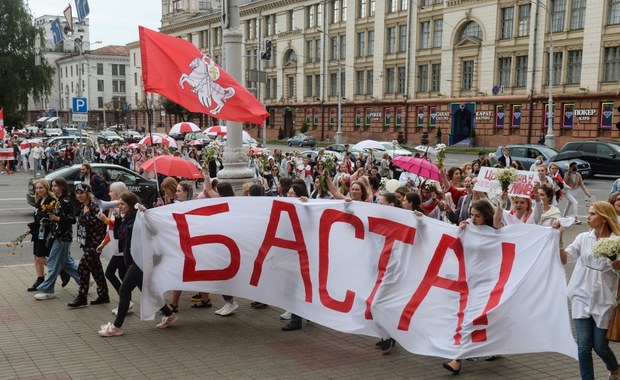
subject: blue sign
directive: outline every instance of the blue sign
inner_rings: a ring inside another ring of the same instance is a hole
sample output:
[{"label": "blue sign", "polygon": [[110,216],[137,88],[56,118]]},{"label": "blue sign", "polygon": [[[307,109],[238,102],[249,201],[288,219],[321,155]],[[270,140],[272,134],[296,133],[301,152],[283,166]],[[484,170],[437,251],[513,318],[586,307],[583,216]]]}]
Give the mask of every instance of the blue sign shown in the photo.
[{"label": "blue sign", "polygon": [[52,30],[54,44],[57,44],[63,41],[64,36],[62,27],[61,26],[60,20],[61,19],[57,18],[51,23],[51,32]]},{"label": "blue sign", "polygon": [[88,105],[87,98],[83,97],[74,97],[72,100],[72,107],[73,113],[87,113],[88,111]]},{"label": "blue sign", "polygon": [[76,8],[77,13],[79,21],[83,21],[89,14],[90,10],[89,8],[88,1],[86,0],[75,0]]}]

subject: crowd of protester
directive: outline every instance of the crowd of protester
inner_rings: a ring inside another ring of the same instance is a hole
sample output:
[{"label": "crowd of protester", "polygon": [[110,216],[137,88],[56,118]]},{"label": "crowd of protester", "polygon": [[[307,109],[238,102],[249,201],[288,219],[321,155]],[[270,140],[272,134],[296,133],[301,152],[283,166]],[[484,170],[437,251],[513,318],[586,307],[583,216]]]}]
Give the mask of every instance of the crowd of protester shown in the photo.
[{"label": "crowd of protester", "polygon": [[[432,218],[464,228],[483,226],[499,229],[511,224],[525,223],[558,228],[561,236],[564,228],[558,221],[563,216],[575,216],[578,205],[574,193],[578,187],[589,196],[581,177],[572,163],[565,176],[560,176],[557,164],[546,165],[542,161],[528,169],[536,172],[537,180],[530,196],[511,197],[505,192],[495,196],[474,190],[480,168],[492,164],[484,152],[471,162],[441,170],[441,181],[433,181],[396,168],[387,153],[377,162],[371,154],[345,152],[341,163],[333,154],[320,150],[315,160],[296,151],[283,153],[279,148],[272,153],[248,153],[248,165],[255,170],[255,178],[243,186],[243,196],[295,197],[310,202],[314,199],[342,199],[348,201],[375,203],[409,210],[419,216]],[[34,297],[41,300],[54,297],[54,284],[57,276],[64,271],[81,286],[75,300],[67,306],[74,308],[86,306],[90,275],[95,279],[98,298],[91,301],[91,305],[110,303],[106,277],[119,297],[115,320],[102,326],[99,333],[102,337],[123,335],[123,320],[133,310],[132,291],[137,287],[141,289],[143,274],[131,256],[131,238],[137,205],[141,201],[122,184],[112,183],[109,187],[110,200],[101,202],[93,193],[93,175],[75,188],[75,195],[81,206],[77,215],[70,209],[66,181],[59,177],[50,183],[40,179],[36,185],[36,209],[34,221],[29,227],[34,243],[36,282],[27,290],[40,292]],[[601,296],[615,293],[619,281],[615,271],[620,269],[620,262],[592,258],[592,245],[598,239],[620,233],[620,192],[614,192],[607,202],[593,202],[587,210],[588,231],[581,234],[565,249],[562,241],[559,250],[562,262],[577,262],[569,287],[576,330],[581,374],[584,379],[592,378],[592,348],[604,360],[612,379],[620,379],[620,367],[605,337],[610,312],[615,308],[615,301]],[[206,179],[202,185],[175,177],[159,178],[161,193],[154,207],[195,198],[208,198],[235,195],[230,184],[212,178],[221,167],[217,155],[211,157],[203,151],[185,148],[173,154],[189,159],[193,158],[203,165]],[[169,301],[161,310],[163,317],[157,328],[165,328],[177,321],[181,291],[170,292]],[[232,296],[223,295],[224,305],[214,313],[220,316],[231,316],[240,307]],[[72,259],[69,251],[75,222],[77,226],[77,240],[84,252],[79,264]],[[128,167],[137,170],[150,153],[139,148],[129,154]],[[303,319],[294,313],[286,312],[279,317],[290,320],[281,330],[288,331],[301,329]],[[113,146],[109,150],[90,153],[80,152],[79,157],[99,160],[120,157],[111,153]],[[212,307],[211,296],[205,292],[191,296],[195,307]],[[504,150],[504,155],[497,160],[496,168],[506,165],[524,170],[519,162],[510,158],[509,150]],[[393,338],[385,337],[375,345],[386,355],[397,344]],[[458,374],[464,364],[459,358],[443,364],[450,372]],[[104,273],[99,254],[110,247],[114,247],[108,266]],[[613,288],[602,290],[592,279]],[[567,202],[563,212],[557,206],[564,198]],[[252,301],[251,307],[263,308],[267,305]],[[593,303],[597,303],[597,315],[590,311]],[[483,358],[493,361],[497,356]],[[43,274],[47,264],[47,279]]]}]

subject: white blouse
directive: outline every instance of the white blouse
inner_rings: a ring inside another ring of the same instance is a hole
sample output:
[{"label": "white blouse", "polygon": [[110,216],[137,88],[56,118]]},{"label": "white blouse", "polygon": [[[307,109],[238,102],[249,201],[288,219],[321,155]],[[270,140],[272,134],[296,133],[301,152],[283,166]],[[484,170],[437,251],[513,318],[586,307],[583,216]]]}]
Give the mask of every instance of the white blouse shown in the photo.
[{"label": "white blouse", "polygon": [[616,297],[618,285],[618,275],[613,271],[610,260],[605,258],[593,258],[592,253],[596,238],[594,230],[579,234],[571,244],[565,249],[569,262],[575,262],[575,267],[568,285],[568,295],[571,301],[573,319],[579,319],[592,317],[599,328],[607,329],[613,317],[613,313],[616,303]]}]

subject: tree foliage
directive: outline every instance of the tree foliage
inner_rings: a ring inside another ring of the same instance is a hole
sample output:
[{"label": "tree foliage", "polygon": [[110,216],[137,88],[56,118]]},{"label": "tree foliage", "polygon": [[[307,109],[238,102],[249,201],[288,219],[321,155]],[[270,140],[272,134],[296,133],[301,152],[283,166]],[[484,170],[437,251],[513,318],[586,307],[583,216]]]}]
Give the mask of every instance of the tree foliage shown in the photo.
[{"label": "tree foliage", "polygon": [[175,103],[171,101],[166,98],[162,98],[162,106],[164,111],[169,115],[174,115],[178,116],[180,120],[184,121],[188,121],[192,120],[196,118],[200,118],[201,113],[194,113]]},{"label": "tree foliage", "polygon": [[43,45],[44,38],[42,30],[35,26],[33,17],[23,0],[1,0],[0,6],[0,107],[4,108],[5,125],[14,126],[23,124],[28,105],[28,99],[31,94],[36,102],[49,95],[52,89],[54,70],[42,56],[41,65],[35,66],[35,37],[39,34]]}]

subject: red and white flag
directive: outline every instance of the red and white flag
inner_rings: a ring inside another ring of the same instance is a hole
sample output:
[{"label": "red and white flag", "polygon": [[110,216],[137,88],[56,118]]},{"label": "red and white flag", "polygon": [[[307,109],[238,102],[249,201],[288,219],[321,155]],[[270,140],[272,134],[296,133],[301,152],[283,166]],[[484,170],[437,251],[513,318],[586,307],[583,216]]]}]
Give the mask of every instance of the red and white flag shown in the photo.
[{"label": "red and white flag", "polygon": [[0,108],[0,140],[3,140],[8,137],[8,136],[4,127],[4,115],[3,108]]},{"label": "red and white flag", "polygon": [[64,15],[67,23],[67,27],[69,31],[73,32],[73,23],[72,12],[72,8],[70,4],[69,3],[63,12]]},{"label": "red and white flag", "polygon": [[232,121],[262,124],[269,115],[262,104],[245,88],[193,44],[183,39],[166,35],[140,26],[139,29],[143,79],[145,91],[157,93],[193,112],[209,114],[218,119]]}]

